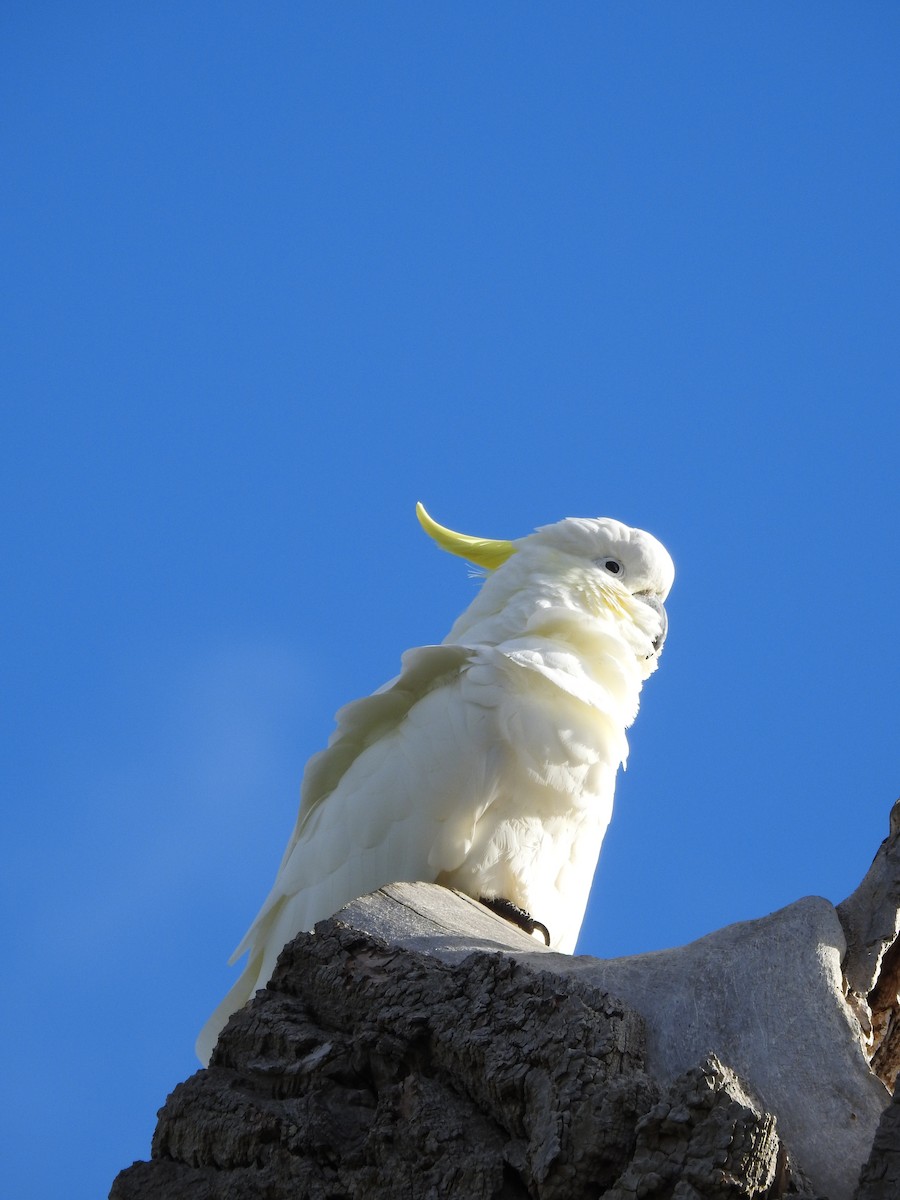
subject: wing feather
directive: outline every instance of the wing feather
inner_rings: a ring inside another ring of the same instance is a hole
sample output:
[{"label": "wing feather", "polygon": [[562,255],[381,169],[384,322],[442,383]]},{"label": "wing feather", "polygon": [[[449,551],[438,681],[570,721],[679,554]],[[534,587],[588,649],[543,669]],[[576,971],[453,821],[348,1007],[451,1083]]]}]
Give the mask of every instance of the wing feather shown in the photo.
[{"label": "wing feather", "polygon": [[362,871],[350,892],[331,908],[327,896],[340,890],[337,874],[355,845],[369,852],[383,840],[395,822],[409,813],[415,792],[432,794],[428,755],[435,747],[422,744],[422,729],[429,730],[431,719],[415,712],[426,697],[453,686],[474,652],[470,648],[453,645],[416,647],[402,655],[400,674],[373,694],[344,706],[336,716],[337,726],[326,749],[311,757],[304,772],[298,817],[273,886],[254,922],[232,955],[232,963],[261,938],[271,936],[270,910],[277,902],[303,888],[304,895],[290,909],[299,922],[293,932],[310,927],[349,900],[390,880],[380,878],[366,887],[373,870]]},{"label": "wing feather", "polygon": [[462,668],[472,655],[470,648],[456,645],[434,645],[410,649],[401,655],[401,673],[370,695],[352,702],[341,708],[336,715],[336,727],[325,749],[313,755],[306,764],[301,789],[300,809],[296,825],[282,860],[283,867],[310,815],[335,788],[362,752],[371,747],[402,722],[419,699]]}]

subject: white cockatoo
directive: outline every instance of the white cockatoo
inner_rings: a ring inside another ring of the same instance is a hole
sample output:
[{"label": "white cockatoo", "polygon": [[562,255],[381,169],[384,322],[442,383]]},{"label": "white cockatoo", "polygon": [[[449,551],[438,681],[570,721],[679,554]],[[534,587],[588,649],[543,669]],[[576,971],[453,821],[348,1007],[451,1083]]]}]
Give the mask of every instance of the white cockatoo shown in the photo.
[{"label": "white cockatoo", "polygon": [[459,535],[435,523],[419,504],[418,520],[440,546],[483,569],[488,577],[441,644],[414,648],[402,655],[400,674],[373,694],[341,709],[328,747],[310,759],[303,774],[299,816],[271,891],[231,961],[250,952],[243,973],[201,1031],[196,1052],[206,1062],[226,1019],[267,982],[284,944],[353,899],[394,881],[427,881],[453,887],[514,917],[528,930],[540,930],[554,949],[572,953],[582,923],[599,851],[611,815],[616,772],[627,756],[626,730],[636,716],[642,683],[656,668],[667,626],[664,604],[674,578],[674,564],[664,547],[650,534],[606,518],[567,518],[512,542]]}]

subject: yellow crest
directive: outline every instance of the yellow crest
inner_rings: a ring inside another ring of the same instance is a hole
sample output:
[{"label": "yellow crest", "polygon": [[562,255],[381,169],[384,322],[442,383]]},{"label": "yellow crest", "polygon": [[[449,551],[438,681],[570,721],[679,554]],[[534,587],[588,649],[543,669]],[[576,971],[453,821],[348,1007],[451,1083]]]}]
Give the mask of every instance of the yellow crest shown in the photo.
[{"label": "yellow crest", "polygon": [[416,506],[416,513],[419,521],[426,533],[443,549],[487,570],[494,570],[510,558],[515,551],[515,547],[512,542],[474,537],[455,532],[435,522],[426,511],[420,501]]}]

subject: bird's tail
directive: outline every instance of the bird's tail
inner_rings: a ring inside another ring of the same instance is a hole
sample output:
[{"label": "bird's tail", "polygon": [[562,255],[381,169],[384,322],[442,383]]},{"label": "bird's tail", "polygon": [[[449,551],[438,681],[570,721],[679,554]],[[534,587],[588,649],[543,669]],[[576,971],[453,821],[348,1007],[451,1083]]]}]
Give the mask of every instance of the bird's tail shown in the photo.
[{"label": "bird's tail", "polygon": [[238,979],[205,1023],[195,1043],[195,1051],[203,1066],[207,1065],[217,1042],[219,1035],[233,1013],[243,1007],[255,992],[259,984],[260,969],[263,955],[261,951],[252,955]]}]

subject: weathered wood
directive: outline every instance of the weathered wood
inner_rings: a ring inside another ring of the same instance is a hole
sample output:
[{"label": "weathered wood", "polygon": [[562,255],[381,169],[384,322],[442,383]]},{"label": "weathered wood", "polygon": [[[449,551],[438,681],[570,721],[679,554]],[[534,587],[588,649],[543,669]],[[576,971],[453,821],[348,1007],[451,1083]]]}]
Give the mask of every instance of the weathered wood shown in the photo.
[{"label": "weathered wood", "polygon": [[149,1163],[136,1164],[116,1179],[111,1200],[276,1200],[393,1199],[537,1200],[702,1198],[728,1200],[784,1193],[814,1195],[788,1161],[774,1119],[749,1098],[729,1069],[711,1058],[664,1086],[646,1073],[644,1021],[621,1003],[576,976],[563,977],[506,954],[478,952],[455,964],[397,946],[333,919],[288,944],[268,988],[228,1022],[209,1067],[175,1089],[161,1114]]},{"label": "weathered wood", "polygon": [[836,908],[847,938],[847,949],[843,964],[848,1000],[860,1020],[865,1048],[871,1059],[873,1069],[891,1090],[900,1071],[900,950],[897,940],[900,929],[900,803],[899,799],[891,810],[888,836],[882,843],[867,873],[858,888]]},{"label": "weathered wood", "polygon": [[[588,981],[592,986],[617,996],[643,1016],[647,1030],[647,1069],[664,1084],[712,1054],[731,1067],[764,1108],[778,1117],[779,1130],[806,1173],[831,1200],[850,1200],[890,1093],[872,1073],[862,1049],[859,1023],[844,997],[840,962],[845,951],[844,935],[834,907],[822,898],[808,897],[769,916],[733,925],[679,948],[612,960],[554,954],[527,938],[522,953],[531,965]],[[499,936],[468,897],[423,885],[396,884],[346,906],[341,915],[355,926],[456,963],[472,949],[490,946]],[[525,936],[513,929],[517,947]],[[465,933],[471,920],[474,936]]]},{"label": "weathered wood", "polygon": [[897,1200],[900,1195],[900,1084],[895,1090],[891,1105],[885,1110],[876,1135],[870,1157],[862,1172],[859,1188],[855,1200]]},{"label": "weathered wood", "polygon": [[178,1086],[160,1115],[150,1160],[123,1171],[113,1185],[112,1200],[337,1200],[345,1198],[594,1200],[746,1200],[802,1195],[838,1200],[896,1200],[900,1195],[900,1091],[891,1104],[888,1089],[900,1067],[900,801],[891,814],[891,830],[859,888],[837,908],[811,896],[767,917],[735,925],[677,949],[608,961],[558,955],[469,898],[431,884],[395,884],[359,899],[286,947],[268,987],[228,1023],[208,1068]]},{"label": "weathered wood", "polygon": [[884,954],[895,941],[900,930],[900,798],[890,811],[889,834],[881,844],[868,871],[857,889],[836,907],[847,938],[847,951],[843,966],[848,985],[860,996],[866,996],[875,986]]}]

